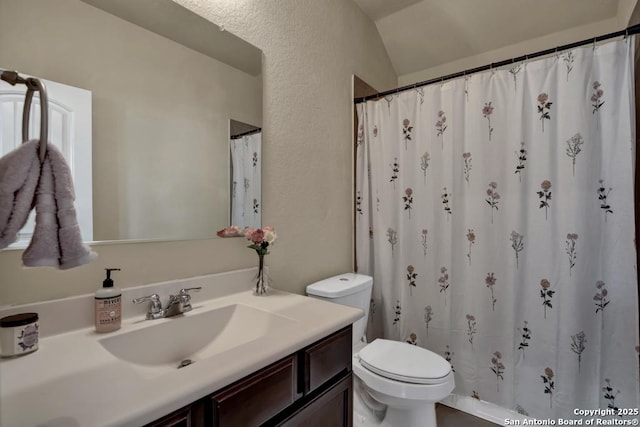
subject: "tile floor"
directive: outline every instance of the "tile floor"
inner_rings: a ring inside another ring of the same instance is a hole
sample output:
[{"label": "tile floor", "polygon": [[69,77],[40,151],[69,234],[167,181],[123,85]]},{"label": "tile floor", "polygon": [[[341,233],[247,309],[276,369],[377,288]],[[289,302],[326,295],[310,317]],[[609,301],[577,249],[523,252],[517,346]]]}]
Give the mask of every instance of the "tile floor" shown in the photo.
[{"label": "tile floor", "polygon": [[494,427],[498,425],[488,421],[457,410],[441,404],[436,404],[436,414],[438,427]]}]

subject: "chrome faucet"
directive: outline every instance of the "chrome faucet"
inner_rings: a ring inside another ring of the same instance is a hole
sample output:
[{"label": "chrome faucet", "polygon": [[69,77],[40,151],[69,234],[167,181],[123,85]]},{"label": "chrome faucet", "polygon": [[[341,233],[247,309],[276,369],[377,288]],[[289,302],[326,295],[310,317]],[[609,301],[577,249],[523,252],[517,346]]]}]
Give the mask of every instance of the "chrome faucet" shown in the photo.
[{"label": "chrome faucet", "polygon": [[192,291],[198,292],[203,288],[201,287],[194,287],[190,288],[183,288],[179,291],[178,298],[180,298],[183,305],[182,312],[187,312],[192,310],[191,300],[191,296],[189,292]]},{"label": "chrome faucet", "polygon": [[159,295],[155,293],[151,295],[134,299],[132,303],[137,304],[149,301],[148,311],[145,318],[149,320],[176,316],[192,310],[190,291],[198,291],[202,289],[202,287],[194,287],[192,288],[182,288],[177,295],[170,295],[165,309],[162,306]]},{"label": "chrome faucet", "polygon": [[158,319],[164,317],[164,311],[162,307],[159,295],[154,293],[153,295],[137,298],[133,300],[133,304],[139,304],[144,302],[149,301],[148,310],[146,314],[146,319],[150,320],[153,319]]}]

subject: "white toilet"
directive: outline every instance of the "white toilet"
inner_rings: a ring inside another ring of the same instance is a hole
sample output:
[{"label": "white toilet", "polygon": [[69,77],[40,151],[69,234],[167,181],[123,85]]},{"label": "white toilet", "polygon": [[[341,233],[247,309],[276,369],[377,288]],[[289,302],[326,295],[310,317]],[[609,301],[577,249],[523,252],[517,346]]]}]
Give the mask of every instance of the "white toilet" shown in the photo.
[{"label": "white toilet", "polygon": [[365,333],[368,318],[373,279],[369,276],[352,273],[348,273],[326,279],[307,286],[306,291],[308,296],[362,309],[366,314],[353,325],[354,412],[365,411],[359,414],[362,420],[354,419],[354,426],[371,425],[389,427],[436,427],[435,403],[449,395],[455,386],[451,365],[441,356],[423,348],[403,342],[378,339],[367,345]]}]

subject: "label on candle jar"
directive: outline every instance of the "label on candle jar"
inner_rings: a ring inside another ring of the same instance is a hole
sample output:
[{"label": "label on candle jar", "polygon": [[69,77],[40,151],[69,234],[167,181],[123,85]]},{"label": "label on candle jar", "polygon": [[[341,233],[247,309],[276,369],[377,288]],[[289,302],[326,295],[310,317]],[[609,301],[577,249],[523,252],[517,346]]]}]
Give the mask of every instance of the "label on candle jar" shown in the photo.
[{"label": "label on candle jar", "polygon": [[0,341],[1,357],[8,357],[17,356],[32,352],[38,349],[39,335],[39,330],[38,317],[36,313],[22,313],[16,315],[8,316],[0,319]]},{"label": "label on candle jar", "polygon": [[36,349],[38,344],[38,323],[33,323],[35,324],[25,325],[23,329],[19,328],[15,328],[14,333],[14,341],[15,345],[14,352],[16,353],[32,351]]}]

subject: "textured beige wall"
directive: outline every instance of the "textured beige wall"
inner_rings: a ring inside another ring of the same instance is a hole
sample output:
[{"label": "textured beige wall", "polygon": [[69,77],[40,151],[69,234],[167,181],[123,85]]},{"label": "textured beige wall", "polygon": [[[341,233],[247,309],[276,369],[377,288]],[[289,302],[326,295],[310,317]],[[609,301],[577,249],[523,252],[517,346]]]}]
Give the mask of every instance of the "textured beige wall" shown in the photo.
[{"label": "textured beige wall", "polygon": [[[275,287],[302,294],[307,283],[352,269],[352,120],[351,75],[355,74],[382,91],[396,86],[396,76],[374,25],[351,0],[178,0],[184,5],[263,50],[263,125],[264,151],[263,166],[264,224],[276,226],[279,238],[267,259]],[[63,272],[47,269],[24,269],[20,262],[21,251],[0,252],[0,305],[49,299],[91,292],[101,284],[104,267],[120,267],[124,270],[116,274],[116,285],[123,287],[255,266],[258,259],[242,239],[211,239],[191,242],[143,243],[96,245],[99,259],[90,265]]]}]

